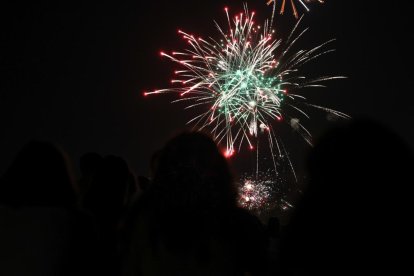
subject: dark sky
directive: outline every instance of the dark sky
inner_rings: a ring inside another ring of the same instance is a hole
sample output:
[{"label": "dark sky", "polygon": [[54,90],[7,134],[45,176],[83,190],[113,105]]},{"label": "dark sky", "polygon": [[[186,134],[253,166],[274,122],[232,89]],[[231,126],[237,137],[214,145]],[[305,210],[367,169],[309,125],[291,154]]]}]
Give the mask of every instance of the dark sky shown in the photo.
[{"label": "dark sky", "polygon": [[[54,1],[47,4],[14,2],[1,7],[0,102],[0,173],[4,171],[20,148],[32,138],[46,139],[59,143],[75,162],[82,153],[93,151],[103,154],[115,154],[125,157],[136,172],[146,173],[149,159],[153,151],[161,147],[165,141],[180,129],[192,114],[182,110],[182,106],[169,104],[174,96],[143,98],[142,92],[149,89],[168,87],[173,65],[159,57],[159,51],[180,49],[185,45],[176,32],[178,27],[203,36],[216,35],[213,20],[221,22],[225,19],[223,9],[226,4],[233,11],[241,11],[243,0],[171,1],[103,1],[99,4]],[[347,75],[350,79],[329,83],[329,89],[317,91],[311,97],[313,102],[331,107],[355,116],[366,116],[382,121],[400,133],[414,147],[413,112],[412,25],[412,13],[406,1],[361,1],[327,0],[325,5],[315,5],[305,19],[304,25],[312,28],[302,43],[305,48],[335,37],[337,52],[315,63],[315,72]],[[265,0],[248,0],[250,8],[257,10],[259,20],[270,13],[270,8],[264,4]],[[288,12],[279,24],[282,32],[295,20]],[[316,120],[313,130],[318,133],[328,126]]]}]

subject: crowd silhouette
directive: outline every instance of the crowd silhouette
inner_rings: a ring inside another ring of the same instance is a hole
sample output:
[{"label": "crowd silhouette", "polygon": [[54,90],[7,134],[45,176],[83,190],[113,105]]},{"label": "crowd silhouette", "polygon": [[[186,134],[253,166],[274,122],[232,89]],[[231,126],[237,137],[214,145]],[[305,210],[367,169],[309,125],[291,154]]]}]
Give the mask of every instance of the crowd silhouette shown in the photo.
[{"label": "crowd silhouette", "polygon": [[255,216],[237,205],[237,192],[229,165],[209,135],[197,132],[184,132],[169,140],[163,148],[155,153],[150,161],[151,172],[149,176],[136,176],[122,157],[86,153],[79,161],[81,176],[76,181],[69,159],[62,149],[49,142],[33,141],[25,145],[0,180],[0,275],[122,275],[126,276],[155,275],[335,275],[390,273],[394,275],[411,273],[412,234],[410,189],[414,162],[411,149],[392,131],[378,123],[367,120],[352,120],[334,127],[317,141],[308,158],[309,182],[288,224],[283,226],[275,216],[265,225]]}]

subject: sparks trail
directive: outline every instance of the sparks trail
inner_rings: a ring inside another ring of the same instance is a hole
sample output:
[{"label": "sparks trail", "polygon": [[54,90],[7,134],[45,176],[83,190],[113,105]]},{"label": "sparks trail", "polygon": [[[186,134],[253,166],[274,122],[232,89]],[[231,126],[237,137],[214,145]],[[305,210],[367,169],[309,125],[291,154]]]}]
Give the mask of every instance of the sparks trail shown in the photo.
[{"label": "sparks trail", "polygon": [[[267,5],[271,5],[273,2],[274,9],[276,9],[277,3],[280,3],[280,14],[284,14],[286,6],[286,2],[290,2],[293,14],[297,19],[299,18],[298,5],[299,3],[300,5],[300,6],[308,12],[310,11],[310,10],[307,4],[314,2],[324,3],[324,0],[279,0],[281,1],[275,0],[268,0],[267,3]],[[295,2],[299,2],[297,3],[295,5]]]}]

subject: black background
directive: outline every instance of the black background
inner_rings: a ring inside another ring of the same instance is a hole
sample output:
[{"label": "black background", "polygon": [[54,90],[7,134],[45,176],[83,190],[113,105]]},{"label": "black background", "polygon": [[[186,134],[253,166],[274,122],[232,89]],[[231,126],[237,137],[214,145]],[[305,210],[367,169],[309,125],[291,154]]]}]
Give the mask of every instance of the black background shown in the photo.
[{"label": "black background", "polygon": [[[185,44],[177,34],[178,28],[206,37],[216,35],[213,19],[225,24],[224,6],[229,6],[230,13],[242,11],[243,0],[210,1],[101,1],[102,3],[76,3],[71,1],[44,3],[28,3],[16,1],[1,6],[0,103],[0,174],[5,170],[19,149],[32,138],[51,140],[61,145],[75,162],[85,152],[94,151],[104,154],[116,154],[126,158],[135,172],[146,174],[148,169],[148,161],[153,151],[161,147],[166,140],[183,127],[186,121],[193,113],[182,110],[182,106],[169,103],[175,96],[142,97],[143,92],[157,88],[169,87],[174,65],[159,56],[160,50],[170,51],[183,48]],[[329,0],[323,5],[311,5],[311,12],[305,16],[303,27],[310,26],[311,30],[301,43],[306,48],[332,38],[338,38],[333,45],[337,52],[314,63],[310,68],[314,68],[316,74],[328,73],[346,75],[348,79],[328,83],[329,89],[317,90],[310,95],[312,102],[331,107],[357,117],[364,116],[379,120],[397,131],[409,144],[414,145],[413,122],[412,29],[411,23],[413,14],[408,1],[362,1]],[[258,19],[265,19],[272,12],[265,0],[249,0],[249,8],[258,11]],[[323,116],[308,124],[316,136],[329,126]],[[283,18],[278,17],[278,26],[283,34],[295,20],[288,10]]]}]

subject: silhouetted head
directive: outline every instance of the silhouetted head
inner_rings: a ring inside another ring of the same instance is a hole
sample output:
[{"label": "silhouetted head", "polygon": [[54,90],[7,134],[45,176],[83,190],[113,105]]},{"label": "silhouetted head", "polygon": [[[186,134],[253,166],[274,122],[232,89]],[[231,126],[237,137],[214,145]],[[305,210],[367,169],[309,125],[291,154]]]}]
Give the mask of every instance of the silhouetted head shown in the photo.
[{"label": "silhouetted head", "polygon": [[76,202],[76,192],[72,175],[69,169],[67,159],[64,152],[51,143],[38,141],[32,141],[25,146],[17,156],[11,166],[6,172],[0,182],[0,204],[15,206],[73,206]]},{"label": "silhouetted head", "polygon": [[159,194],[163,203],[172,207],[183,207],[207,209],[211,209],[231,206],[235,206],[235,193],[232,184],[232,178],[226,161],[211,138],[204,134],[197,132],[186,132],[174,138],[167,143],[162,152],[159,158],[158,164],[153,183],[155,191]]},{"label": "silhouetted head", "polygon": [[327,206],[332,206],[360,219],[360,212],[373,207],[373,215],[383,216],[384,212],[388,212],[391,206],[403,206],[406,194],[404,190],[410,182],[410,172],[413,167],[413,156],[411,150],[398,135],[381,124],[368,120],[359,119],[334,129],[325,135],[316,145],[309,157],[308,163],[310,184],[307,194],[311,197],[316,197]]},{"label": "silhouetted head", "polygon": [[367,190],[373,188],[378,189],[380,184],[389,184],[396,180],[405,181],[405,176],[409,169],[409,165],[412,160],[412,153],[410,149],[400,137],[387,128],[378,123],[367,120],[355,120],[346,125],[333,129],[322,138],[316,145],[309,158],[308,165],[311,181],[319,183],[326,183],[334,181],[347,190],[351,188]]},{"label": "silhouetted head", "polygon": [[[399,137],[387,128],[375,122],[367,120],[356,120],[331,130],[315,146],[309,158],[309,186],[304,195],[303,201],[299,203],[288,232],[288,237],[282,255],[285,259],[284,263],[302,271],[297,275],[334,274],[340,272],[353,271],[357,268],[361,271],[380,271],[386,268],[398,268],[404,259],[400,246],[407,243],[410,235],[407,217],[411,214],[410,198],[406,190],[412,181],[413,157],[411,150]],[[337,267],[333,272],[332,267]],[[371,259],[376,261],[372,264]]]}]

